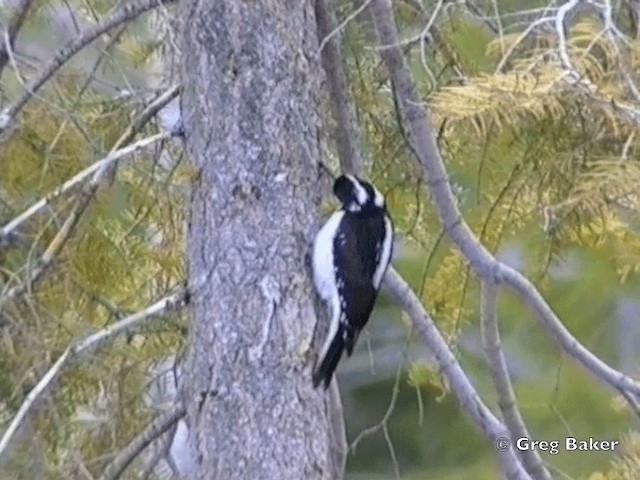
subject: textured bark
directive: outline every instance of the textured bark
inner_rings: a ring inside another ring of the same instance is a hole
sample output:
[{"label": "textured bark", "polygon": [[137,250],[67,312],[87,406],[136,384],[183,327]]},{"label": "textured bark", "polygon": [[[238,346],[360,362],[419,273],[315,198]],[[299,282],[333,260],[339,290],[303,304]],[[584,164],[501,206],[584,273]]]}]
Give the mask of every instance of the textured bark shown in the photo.
[{"label": "textured bark", "polygon": [[342,477],[345,447],[342,413],[336,396],[311,388],[311,344],[316,317],[307,258],[314,229],[316,206],[320,199],[318,162],[320,158],[319,69],[313,1],[258,0],[251,2],[231,0],[184,2],[182,114],[188,152],[198,173],[192,192],[188,248],[192,322],[184,395],[198,465],[196,479],[333,479]]}]

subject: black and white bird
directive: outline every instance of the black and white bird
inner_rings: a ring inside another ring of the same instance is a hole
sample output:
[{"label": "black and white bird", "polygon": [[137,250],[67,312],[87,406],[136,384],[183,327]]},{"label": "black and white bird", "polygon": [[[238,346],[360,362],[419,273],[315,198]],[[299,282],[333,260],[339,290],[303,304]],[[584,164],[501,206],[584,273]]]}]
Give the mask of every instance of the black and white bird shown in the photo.
[{"label": "black and white bird", "polygon": [[344,350],[350,356],[360,333],[369,319],[384,275],[391,259],[393,240],[393,224],[387,213],[384,196],[371,184],[351,175],[344,175],[335,180],[333,191],[343,207],[332,215],[317,234],[313,250],[313,262],[314,282],[319,295],[331,309],[331,321],[326,339],[319,354],[313,375],[313,384],[316,388],[322,381],[327,389]]}]

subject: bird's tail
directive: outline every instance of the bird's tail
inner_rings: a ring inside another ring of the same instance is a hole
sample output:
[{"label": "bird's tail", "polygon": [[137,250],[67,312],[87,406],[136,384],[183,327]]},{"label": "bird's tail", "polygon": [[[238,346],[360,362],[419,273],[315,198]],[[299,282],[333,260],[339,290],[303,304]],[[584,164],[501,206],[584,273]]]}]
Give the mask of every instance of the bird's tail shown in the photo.
[{"label": "bird's tail", "polygon": [[316,364],[312,380],[314,388],[318,386],[323,381],[325,389],[329,386],[332,377],[342,356],[345,346],[345,338],[347,337],[344,326],[340,324],[332,338],[327,340],[329,343],[328,348],[324,348]]}]

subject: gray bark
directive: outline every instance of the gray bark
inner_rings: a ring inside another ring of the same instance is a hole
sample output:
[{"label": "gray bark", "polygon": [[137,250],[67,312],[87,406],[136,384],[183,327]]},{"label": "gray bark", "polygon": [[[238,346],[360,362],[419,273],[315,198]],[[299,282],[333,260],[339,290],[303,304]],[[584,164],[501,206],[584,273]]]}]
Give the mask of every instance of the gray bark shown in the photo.
[{"label": "gray bark", "polygon": [[185,374],[184,397],[198,464],[196,479],[333,479],[342,477],[345,445],[341,410],[336,396],[311,387],[311,346],[316,317],[313,291],[306,259],[314,232],[315,208],[321,197],[318,163],[321,155],[319,100],[320,70],[313,1],[258,0],[251,2],[232,0],[193,0],[183,3],[183,80],[182,111],[187,149],[198,175],[193,185],[187,250],[192,319],[188,360]]}]

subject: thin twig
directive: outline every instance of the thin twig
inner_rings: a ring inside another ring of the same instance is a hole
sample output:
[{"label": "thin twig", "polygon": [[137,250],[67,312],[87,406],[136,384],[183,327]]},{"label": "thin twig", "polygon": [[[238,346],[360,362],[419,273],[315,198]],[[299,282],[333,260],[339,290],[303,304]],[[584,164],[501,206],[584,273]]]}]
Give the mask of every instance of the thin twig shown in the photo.
[{"label": "thin twig", "polygon": [[[498,286],[489,280],[483,280],[481,287],[481,334],[486,363],[490,372],[498,398],[498,403],[504,421],[511,434],[512,441],[519,438],[531,438],[518,407],[514,390],[510,379],[506,362],[503,353],[498,324],[497,313]],[[525,467],[532,477],[538,480],[551,480],[551,476],[545,467],[542,459],[536,449],[526,450],[519,451]]]},{"label": "thin twig", "polygon": [[580,81],[580,76],[576,69],[573,65],[570,58],[567,48],[565,29],[565,19],[568,13],[578,4],[579,0],[570,0],[559,8],[554,20],[557,38],[558,38],[558,49],[560,60],[570,77],[577,82]]},{"label": "thin twig", "polygon": [[28,208],[4,226],[0,231],[0,240],[6,237],[10,234],[25,221],[45,207],[52,201],[79,184],[90,176],[125,157],[160,141],[171,138],[171,132],[163,132],[141,140],[118,150],[113,151],[108,155],[79,172],[54,190]]},{"label": "thin twig", "polygon": [[[408,285],[393,268],[389,268],[384,279],[384,283],[396,302],[408,315],[412,321],[414,330],[422,341],[433,355],[441,371],[452,391],[460,403],[462,410],[467,414],[490,441],[494,446],[504,438],[509,438],[509,433],[505,426],[496,418],[488,407],[484,404],[452,352],[444,338],[433,321],[427,313],[418,298]],[[510,449],[505,451],[498,450],[497,454],[502,464],[503,470],[509,479],[532,480],[523,468],[517,455]]]},{"label": "thin twig", "polygon": [[59,376],[64,368],[68,367],[73,361],[92,353],[118,334],[140,328],[153,318],[177,310],[182,307],[186,299],[186,293],[183,289],[160,300],[146,308],[111,325],[69,346],[29,393],[21,405],[17,413],[13,418],[0,440],[0,459],[22,422],[38,400],[50,389],[53,383]]},{"label": "thin twig", "polygon": [[528,26],[512,44],[507,50],[502,57],[495,70],[495,73],[501,73],[508,60],[515,51],[518,46],[537,28],[546,23],[550,23],[554,21],[553,17],[545,17],[535,21],[528,25]]},{"label": "thin twig", "polygon": [[49,79],[73,57],[103,34],[116,27],[135,18],[140,15],[164,3],[170,3],[176,0],[141,0],[140,2],[127,4],[95,27],[88,29],[82,33],[74,40],[61,49],[46,66],[39,72],[37,76],[28,82],[23,93],[15,102],[4,109],[0,115],[0,134],[5,134],[12,124],[17,115],[27,103]]},{"label": "thin twig", "polygon": [[[112,151],[131,142],[140,131],[154,116],[180,93],[181,89],[180,85],[175,85],[170,87],[159,95],[150,103],[145,108],[135,119],[131,124],[119,138],[112,147]],[[169,132],[175,134],[178,132]]]},{"label": "thin twig", "polygon": [[13,49],[15,39],[21,29],[28,12],[32,4],[32,0],[20,0],[18,4],[13,9],[13,14],[8,21],[6,27],[5,32],[7,41],[0,46],[0,77],[9,59],[9,55],[10,49]]},{"label": "thin twig", "polygon": [[395,409],[400,389],[400,383],[402,371],[402,364],[400,363],[397,368],[396,375],[392,391],[392,395],[387,409],[382,419],[374,425],[360,432],[349,447],[349,451],[355,453],[358,444],[366,437],[374,434],[380,430],[382,430],[384,438],[388,448],[396,479],[401,479],[400,468],[390,436],[389,431],[389,421]]},{"label": "thin twig", "polygon": [[501,12],[500,13],[497,0],[492,0],[492,6],[498,31],[498,35],[500,44],[501,51],[501,55],[504,55],[505,51],[504,35],[504,31],[502,23]]},{"label": "thin twig", "polygon": [[152,421],[110,462],[98,480],[117,480],[136,457],[152,443],[166,432],[184,416],[186,412],[185,408],[180,404],[175,406],[170,410],[160,415]]},{"label": "thin twig", "polygon": [[348,23],[357,17],[360,13],[366,9],[371,0],[366,0],[365,2],[347,16],[345,19],[340,25],[336,26],[330,30],[324,35],[322,40],[319,45],[318,52],[321,52],[329,41],[342,30],[343,30]]},{"label": "thin twig", "polygon": [[[174,85],[156,97],[135,119],[123,133],[114,144],[111,150],[112,152],[120,147],[133,141],[135,137],[149,121],[157,115],[160,110],[166,106],[175,98],[179,95],[181,88],[179,85]],[[107,168],[103,175],[108,185],[112,184],[115,178],[118,164],[114,163]],[[176,130],[169,132],[173,135],[180,135],[179,131]]]}]

